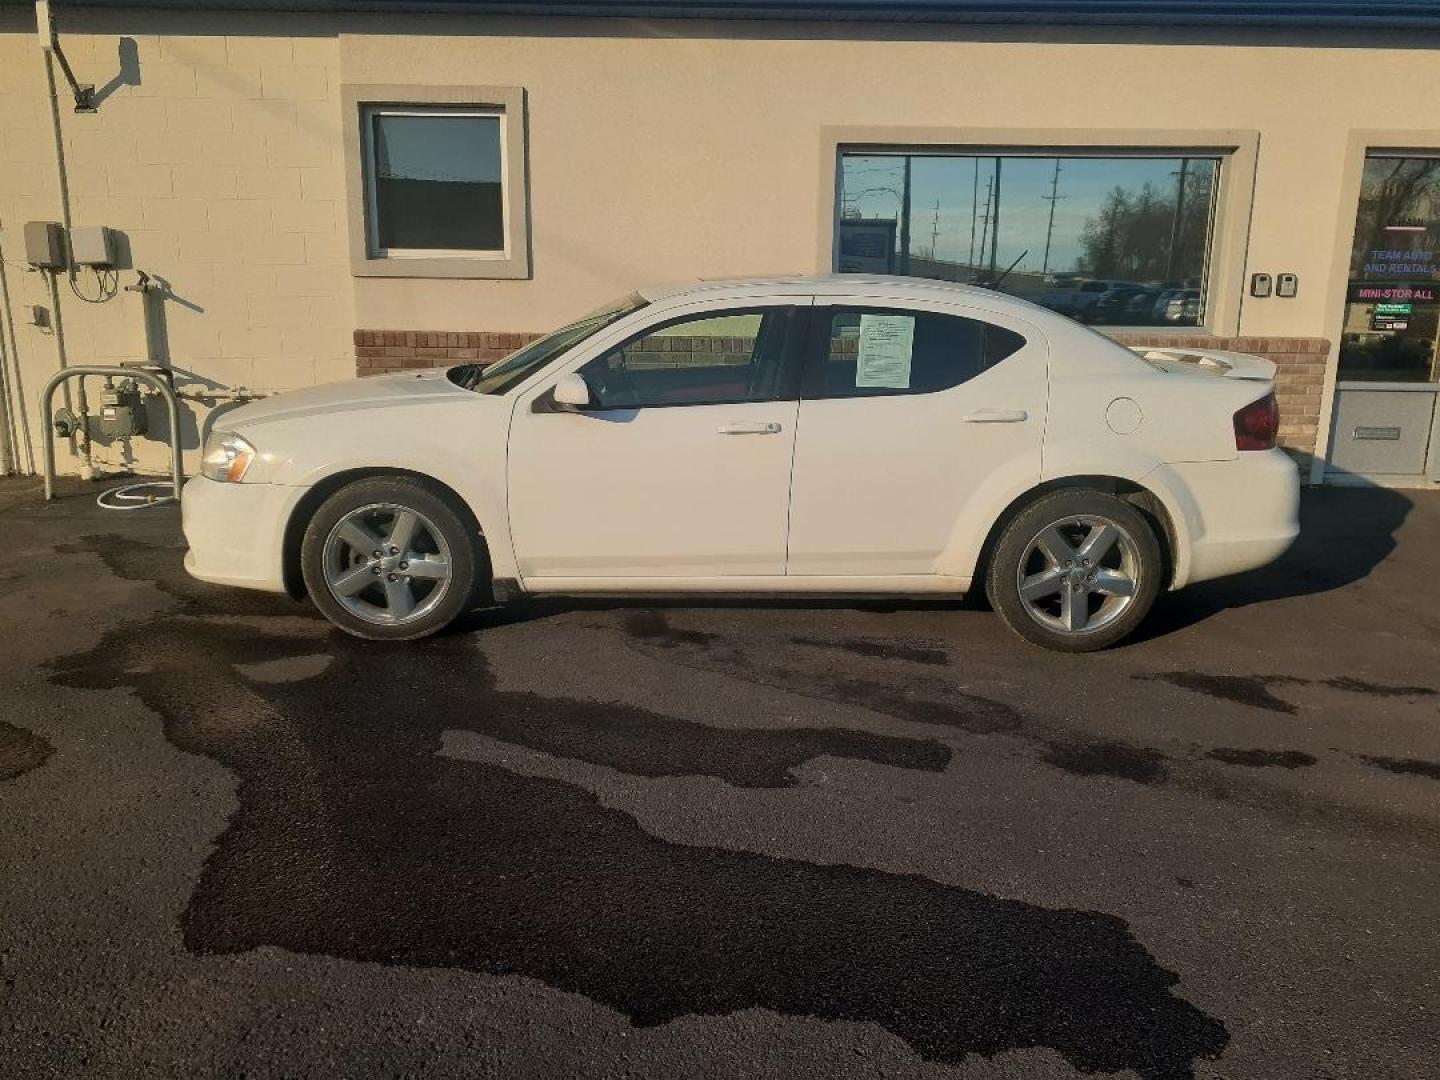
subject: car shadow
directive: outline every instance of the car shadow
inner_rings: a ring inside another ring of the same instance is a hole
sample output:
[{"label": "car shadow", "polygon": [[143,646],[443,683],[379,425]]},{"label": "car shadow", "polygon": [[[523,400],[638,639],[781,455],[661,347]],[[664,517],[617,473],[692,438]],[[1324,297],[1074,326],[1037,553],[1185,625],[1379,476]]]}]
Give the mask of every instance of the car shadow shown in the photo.
[{"label": "car shadow", "polygon": [[1397,532],[1415,504],[1404,491],[1384,488],[1352,478],[1349,485],[1309,488],[1302,491],[1299,539],[1279,560],[1259,569],[1193,585],[1161,596],[1152,612],[1127,643],[1136,644],[1175,633],[1229,609],[1329,592],[1367,578],[1395,549]]},{"label": "car shadow", "polygon": [[[1350,479],[1348,485],[1304,489],[1300,507],[1301,535],[1289,551],[1269,566],[1162,594],[1151,613],[1125,644],[1137,644],[1178,632],[1226,610],[1332,591],[1368,577],[1396,548],[1396,535],[1415,503],[1405,492]],[[544,619],[575,611],[651,610],[672,608],[703,609],[857,611],[880,613],[907,611],[989,611],[982,588],[962,596],[889,597],[837,596],[691,596],[535,597],[469,612],[451,625],[446,634],[467,634],[498,626]]]}]

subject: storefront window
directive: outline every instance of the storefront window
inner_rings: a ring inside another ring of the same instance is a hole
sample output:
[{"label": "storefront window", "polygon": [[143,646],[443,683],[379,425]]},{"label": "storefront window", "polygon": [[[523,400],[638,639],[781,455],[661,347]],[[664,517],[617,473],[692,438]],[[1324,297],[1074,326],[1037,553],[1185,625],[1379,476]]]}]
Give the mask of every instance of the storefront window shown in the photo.
[{"label": "storefront window", "polygon": [[1130,326],[1190,326],[1204,321],[1205,278],[1220,164],[1218,157],[1148,156],[1076,153],[1068,156],[884,152],[842,152],[835,263],[840,272],[894,273],[974,284],[1004,290],[1088,323]]},{"label": "storefront window", "polygon": [[1440,157],[1377,155],[1366,157],[1349,276],[1346,311],[1339,356],[1339,379],[1353,381],[1412,382],[1440,382],[1440,363],[1437,359],[1437,329],[1440,325],[1440,275],[1436,246],[1440,231]]}]

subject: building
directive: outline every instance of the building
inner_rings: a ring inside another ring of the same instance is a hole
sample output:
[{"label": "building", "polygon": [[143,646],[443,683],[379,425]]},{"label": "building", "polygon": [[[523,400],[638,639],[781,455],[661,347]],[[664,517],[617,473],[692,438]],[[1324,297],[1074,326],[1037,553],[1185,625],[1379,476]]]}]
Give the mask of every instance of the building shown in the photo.
[{"label": "building", "polygon": [[[375,372],[492,356],[640,284],[679,279],[876,267],[1003,287],[1082,318],[1129,344],[1187,344],[1254,351],[1277,362],[1283,436],[1309,478],[1420,485],[1440,481],[1439,324],[1440,124],[1427,113],[1440,91],[1440,7],[1425,0],[1122,3],[1109,0],[789,0],[716,3],[244,0],[67,5],[43,6],[0,0],[0,341],[6,365],[6,465],[31,468],[48,421],[37,412],[38,387],[58,368],[61,336],[69,364],[151,360],[171,368],[187,397],[183,441],[190,458],[227,389],[280,390]],[[59,221],[114,266],[47,274],[28,270],[25,223]],[[145,437],[95,439],[97,463],[163,462],[163,423]],[[108,255],[94,226],[114,230]]]}]

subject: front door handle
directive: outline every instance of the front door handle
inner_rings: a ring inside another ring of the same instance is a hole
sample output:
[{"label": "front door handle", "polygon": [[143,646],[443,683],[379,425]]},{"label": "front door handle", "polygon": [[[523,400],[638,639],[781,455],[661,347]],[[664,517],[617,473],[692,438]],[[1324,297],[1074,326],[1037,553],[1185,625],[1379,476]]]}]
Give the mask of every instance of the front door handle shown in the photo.
[{"label": "front door handle", "polygon": [[970,413],[961,417],[962,422],[971,423],[1017,423],[1026,421],[1029,417],[1025,410],[999,410],[987,409]]},{"label": "front door handle", "polygon": [[777,422],[732,422],[720,426],[717,430],[719,434],[732,435],[757,435],[776,434],[782,432],[782,425]]}]

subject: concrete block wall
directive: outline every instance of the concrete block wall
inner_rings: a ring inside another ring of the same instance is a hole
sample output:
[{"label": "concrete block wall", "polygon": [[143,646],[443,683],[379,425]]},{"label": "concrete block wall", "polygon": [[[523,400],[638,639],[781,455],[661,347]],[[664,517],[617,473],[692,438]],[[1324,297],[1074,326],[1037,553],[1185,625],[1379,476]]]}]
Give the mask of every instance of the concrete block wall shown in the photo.
[{"label": "concrete block wall", "polygon": [[[156,359],[174,368],[180,388],[234,388],[276,391],[353,376],[353,305],[346,244],[339,105],[338,45],[334,36],[304,36],[289,16],[282,36],[273,21],[230,19],[225,33],[184,33],[186,16],[134,13],[114,32],[81,15],[60,11],[61,42],[79,78],[100,86],[98,112],[77,115],[60,75],[60,118],[74,225],[107,225],[122,234],[121,286],[136,280],[129,268],[142,269],[166,285],[166,298],[148,345],[144,305],[138,293],[120,291],[106,303],[83,303],[61,279],[60,305],[71,364]],[[44,279],[24,269],[21,231],[26,220],[61,220],[61,206],[42,51],[33,30],[33,9],[0,11],[0,98],[3,102],[4,155],[0,170],[0,227],[16,334],[15,348],[35,447],[44,424],[36,414],[35,392],[58,367],[54,336],[29,324],[30,305],[50,306]],[[203,403],[187,402],[184,438],[191,470],[207,410]],[[156,440],[139,439],[132,448],[141,467],[163,463],[167,449]],[[97,446],[97,462],[123,464],[122,448]],[[79,289],[93,298],[98,284],[89,271],[81,271]]]}]

